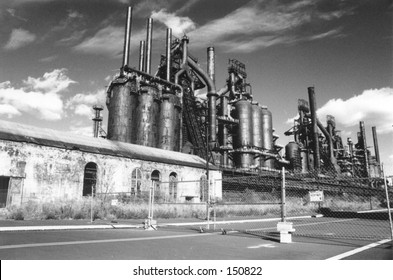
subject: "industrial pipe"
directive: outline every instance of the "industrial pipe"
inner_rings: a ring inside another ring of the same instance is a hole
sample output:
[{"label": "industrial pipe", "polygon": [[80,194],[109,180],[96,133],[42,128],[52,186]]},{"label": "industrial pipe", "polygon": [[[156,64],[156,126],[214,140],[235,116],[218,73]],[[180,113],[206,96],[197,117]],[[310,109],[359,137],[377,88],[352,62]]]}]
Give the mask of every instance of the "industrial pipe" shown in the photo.
[{"label": "industrial pipe", "polygon": [[362,144],[364,149],[364,157],[365,173],[366,177],[369,177],[369,162],[367,146],[366,139],[365,128],[363,120],[362,122],[361,120],[359,124],[360,130],[360,132],[362,140]]},{"label": "industrial pipe", "polygon": [[333,141],[332,138],[331,134],[328,132],[321,122],[317,119],[317,125],[318,127],[324,135],[328,142],[329,158],[331,163],[334,167],[337,173],[338,172],[339,174],[340,170],[340,169],[338,165],[337,164],[337,160],[334,155]]},{"label": "industrial pipe", "polygon": [[207,96],[208,98],[208,113],[209,127],[208,131],[209,137],[209,142],[212,147],[216,147],[216,102],[217,94],[214,82],[213,81],[206,72],[201,69],[189,56],[187,60],[189,66],[203,79],[207,86],[208,90]]},{"label": "industrial pipe", "polygon": [[125,29],[124,44],[123,55],[123,59],[122,68],[129,64],[130,43],[131,33],[132,12],[132,8],[130,5],[127,10],[127,17]]},{"label": "industrial pipe", "polygon": [[152,18],[148,18],[147,21],[147,28],[146,45],[145,64],[145,72],[149,74],[151,74],[151,64],[152,46],[152,42],[153,24],[153,20]]},{"label": "industrial pipe", "polygon": [[171,75],[171,46],[172,34],[172,30],[171,28],[167,28],[166,39],[166,80],[169,81],[170,81]]},{"label": "industrial pipe", "polygon": [[314,160],[314,167],[317,173],[320,171],[320,151],[319,146],[318,129],[317,125],[316,104],[314,87],[308,87],[308,91],[310,107],[311,118],[312,130],[312,136],[314,147],[313,146]]},{"label": "industrial pipe", "polygon": [[214,47],[208,47],[207,50],[207,72],[210,78],[213,82],[215,85],[215,54]]},{"label": "industrial pipe", "polygon": [[140,71],[144,71],[144,66],[145,50],[145,41],[140,41],[139,59],[139,69]]},{"label": "industrial pipe", "polygon": [[372,128],[373,139],[374,143],[374,147],[376,162],[379,163],[380,163],[380,158],[378,142],[377,135],[376,127],[374,125]]}]

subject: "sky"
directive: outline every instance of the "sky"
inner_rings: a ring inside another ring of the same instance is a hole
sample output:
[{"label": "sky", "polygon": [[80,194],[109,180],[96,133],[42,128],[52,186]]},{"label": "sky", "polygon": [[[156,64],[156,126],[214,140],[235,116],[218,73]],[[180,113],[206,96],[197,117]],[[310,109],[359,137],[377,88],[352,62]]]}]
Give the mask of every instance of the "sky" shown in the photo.
[{"label": "sky", "polygon": [[[318,117],[322,123],[326,123],[326,115],[334,115],[344,142],[350,136],[356,143],[360,120],[365,122],[367,143],[374,155],[371,127],[376,125],[381,158],[387,175],[393,175],[393,120],[392,21],[393,3],[388,0],[201,0],[148,0],[142,1],[110,0],[0,0],[0,119],[42,127],[73,132],[79,134],[92,135],[92,105],[99,104],[105,106],[106,88],[121,66],[126,12],[128,4],[133,7],[130,66],[138,67],[139,42],[146,38],[146,19],[151,16],[154,22],[152,71],[156,71],[160,55],[165,53],[166,27],[172,28],[174,36],[180,37],[185,34],[190,38],[189,52],[199,59],[200,66],[206,69],[206,48],[213,45],[216,52],[216,88],[224,87],[227,76],[228,59],[236,59],[246,64],[247,82],[251,83],[254,100],[268,107],[272,113],[275,132],[280,137],[277,142],[284,146],[294,138],[284,136],[284,132],[290,129],[297,114],[297,99],[308,99],[307,87],[315,86]],[[107,111],[105,107],[103,127],[106,131]]]}]

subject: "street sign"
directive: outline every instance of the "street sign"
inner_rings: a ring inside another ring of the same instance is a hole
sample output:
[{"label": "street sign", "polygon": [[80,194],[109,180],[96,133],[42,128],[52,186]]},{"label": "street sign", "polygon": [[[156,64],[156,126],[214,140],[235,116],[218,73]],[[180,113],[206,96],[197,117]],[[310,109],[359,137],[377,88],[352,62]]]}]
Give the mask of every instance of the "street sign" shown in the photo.
[{"label": "street sign", "polygon": [[324,200],[324,196],[323,191],[309,191],[309,194],[310,202],[322,202]]}]

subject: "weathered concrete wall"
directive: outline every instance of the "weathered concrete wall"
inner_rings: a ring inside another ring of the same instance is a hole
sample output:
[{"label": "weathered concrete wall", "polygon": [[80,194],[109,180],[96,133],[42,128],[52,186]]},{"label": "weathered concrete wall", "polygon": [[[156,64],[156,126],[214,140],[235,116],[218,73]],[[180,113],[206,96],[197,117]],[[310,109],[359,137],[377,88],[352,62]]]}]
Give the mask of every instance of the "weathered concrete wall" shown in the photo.
[{"label": "weathered concrete wall", "polygon": [[[198,180],[206,173],[204,169],[131,159],[107,155],[88,153],[75,150],[70,150],[27,143],[0,140],[0,176],[12,177],[9,191],[10,203],[17,204],[29,200],[51,200],[55,198],[82,198],[85,165],[90,162],[97,164],[97,193],[131,192],[132,171],[138,167],[142,172],[142,180],[141,191],[148,191],[151,185],[151,173],[155,170],[160,171],[160,181],[168,183],[170,174],[175,172],[179,181],[177,193],[178,200],[184,200],[188,196],[193,196],[198,202],[200,192]],[[217,184],[214,180],[221,179],[221,173],[217,171],[210,171],[211,185],[215,184],[215,196],[221,197],[221,183]],[[169,189],[168,184],[162,184],[161,190],[169,195]],[[180,183],[185,180],[188,183]]]}]

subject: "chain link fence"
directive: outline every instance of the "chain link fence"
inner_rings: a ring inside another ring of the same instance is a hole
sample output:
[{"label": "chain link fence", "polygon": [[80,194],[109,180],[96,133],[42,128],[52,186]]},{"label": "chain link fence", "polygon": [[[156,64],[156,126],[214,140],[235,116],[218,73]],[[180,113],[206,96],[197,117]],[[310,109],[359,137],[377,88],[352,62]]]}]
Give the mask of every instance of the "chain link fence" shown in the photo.
[{"label": "chain link fence", "polygon": [[91,219],[99,218],[104,208],[106,217],[117,219],[133,219],[143,223],[145,228],[157,228],[171,230],[216,231],[224,233],[233,232],[262,236],[266,238],[277,236],[277,223],[282,222],[291,223],[294,230],[291,235],[330,238],[368,239],[372,240],[392,238],[392,227],[390,207],[393,200],[393,189],[387,178],[359,178],[318,174],[296,174],[283,171],[266,171],[258,175],[226,176],[221,180],[211,180],[187,181],[152,182],[148,191],[135,191],[119,193],[97,193],[91,205]]}]

